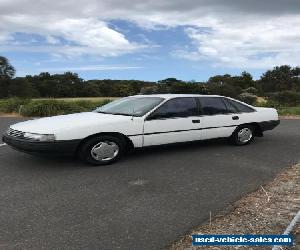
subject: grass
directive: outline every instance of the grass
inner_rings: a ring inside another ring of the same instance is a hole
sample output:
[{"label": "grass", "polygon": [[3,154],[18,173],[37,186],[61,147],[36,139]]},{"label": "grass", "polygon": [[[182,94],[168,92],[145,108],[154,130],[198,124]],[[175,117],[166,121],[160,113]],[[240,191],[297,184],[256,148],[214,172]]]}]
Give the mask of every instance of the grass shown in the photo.
[{"label": "grass", "polygon": [[300,106],[296,106],[298,107],[280,107],[277,109],[280,116],[281,115],[295,115],[300,116]]}]

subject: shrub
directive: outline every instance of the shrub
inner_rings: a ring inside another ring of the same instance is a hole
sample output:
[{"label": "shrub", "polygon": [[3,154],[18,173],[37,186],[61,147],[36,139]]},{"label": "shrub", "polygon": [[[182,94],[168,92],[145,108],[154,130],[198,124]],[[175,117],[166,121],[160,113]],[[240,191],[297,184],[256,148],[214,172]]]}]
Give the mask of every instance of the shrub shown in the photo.
[{"label": "shrub", "polygon": [[140,94],[148,95],[149,94],[154,94],[159,93],[159,86],[144,86],[146,87],[142,87],[140,91]]},{"label": "shrub", "polygon": [[246,89],[245,88],[244,92],[249,93],[256,95],[258,94],[258,90],[254,87],[250,87]]},{"label": "shrub", "polygon": [[45,100],[43,101],[33,101],[23,106],[21,110],[21,115],[26,116],[49,116],[74,113],[86,111],[86,109],[77,105],[74,103],[70,103],[63,101],[49,100]]},{"label": "shrub", "polygon": [[0,112],[7,113],[19,113],[24,116],[50,116],[57,115],[74,113],[79,112],[91,111],[112,101],[109,98],[97,101],[89,100],[81,100],[69,102],[70,101],[57,100],[53,99],[45,100],[35,100],[16,98],[10,98],[8,99],[4,99],[0,100]]},{"label": "shrub", "polygon": [[21,105],[25,105],[29,103],[30,101],[29,99],[25,99],[14,97],[13,98],[5,99],[1,100],[0,103],[0,112],[7,113],[18,113],[20,109]]},{"label": "shrub", "polygon": [[91,111],[111,101],[112,100],[106,99],[99,101],[92,101],[82,100],[71,102],[62,101],[54,100],[35,100],[30,102],[22,107],[21,111],[21,115],[26,116],[39,116],[41,117],[46,116],[50,116],[66,114],[81,112]]},{"label": "shrub", "polygon": [[104,105],[112,101],[111,99],[103,99],[98,101],[81,100],[76,101],[72,102],[79,106],[85,108],[87,112],[88,111],[95,110],[96,108]]},{"label": "shrub", "polygon": [[261,106],[261,107],[265,107],[276,108],[277,109],[281,107],[282,105],[281,106],[278,102],[271,100],[269,100],[262,105]]},{"label": "shrub", "polygon": [[251,105],[255,103],[257,99],[257,96],[253,94],[245,92],[241,94],[238,97],[238,99],[246,103]]},{"label": "shrub", "polygon": [[225,84],[212,83],[207,85],[208,90],[208,94],[214,94],[231,97],[234,98],[239,98],[237,97],[241,94],[242,90],[239,86],[233,86],[225,83]]},{"label": "shrub", "polygon": [[280,107],[278,110],[279,114],[282,115],[298,115],[299,117],[300,113],[300,107]]},{"label": "shrub", "polygon": [[289,91],[283,91],[281,92],[270,93],[269,96],[269,100],[276,103],[281,106],[296,106],[300,104],[300,94],[299,92]]}]

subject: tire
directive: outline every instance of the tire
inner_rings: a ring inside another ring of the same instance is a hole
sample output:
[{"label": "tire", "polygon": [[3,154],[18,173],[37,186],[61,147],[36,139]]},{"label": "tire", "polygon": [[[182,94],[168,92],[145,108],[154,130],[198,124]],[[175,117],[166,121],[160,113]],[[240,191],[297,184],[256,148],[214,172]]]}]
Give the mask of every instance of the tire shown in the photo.
[{"label": "tire", "polygon": [[254,127],[250,125],[241,125],[235,130],[230,138],[231,142],[236,145],[239,146],[241,146],[249,144],[254,138]]},{"label": "tire", "polygon": [[126,147],[126,143],[124,139],[114,136],[106,135],[101,136],[96,136],[91,138],[82,145],[79,151],[79,155],[80,159],[91,165],[97,166],[104,165],[108,165],[113,163],[120,159],[124,152]]}]

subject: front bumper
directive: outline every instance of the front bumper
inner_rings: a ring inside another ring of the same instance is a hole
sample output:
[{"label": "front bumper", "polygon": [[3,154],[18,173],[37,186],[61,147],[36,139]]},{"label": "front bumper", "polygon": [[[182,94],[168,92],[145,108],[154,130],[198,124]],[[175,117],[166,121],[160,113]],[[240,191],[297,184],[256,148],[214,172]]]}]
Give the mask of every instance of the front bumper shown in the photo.
[{"label": "front bumper", "polygon": [[75,153],[78,146],[81,140],[56,141],[52,142],[34,142],[26,140],[19,139],[6,135],[2,136],[2,141],[13,148],[20,151],[32,154],[52,154],[67,155],[71,155]]},{"label": "front bumper", "polygon": [[262,131],[271,130],[273,129],[280,124],[280,120],[270,120],[272,121],[268,121],[260,122],[259,124],[261,128]]}]

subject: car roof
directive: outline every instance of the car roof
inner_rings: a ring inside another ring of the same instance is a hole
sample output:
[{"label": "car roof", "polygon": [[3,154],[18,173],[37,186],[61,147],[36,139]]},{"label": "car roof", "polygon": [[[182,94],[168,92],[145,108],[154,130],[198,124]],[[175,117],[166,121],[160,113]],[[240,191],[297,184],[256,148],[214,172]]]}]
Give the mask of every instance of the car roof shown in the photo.
[{"label": "car roof", "polygon": [[166,99],[170,99],[178,97],[222,97],[219,95],[208,95],[192,94],[151,94],[149,95],[135,95],[135,97],[158,97]]}]

